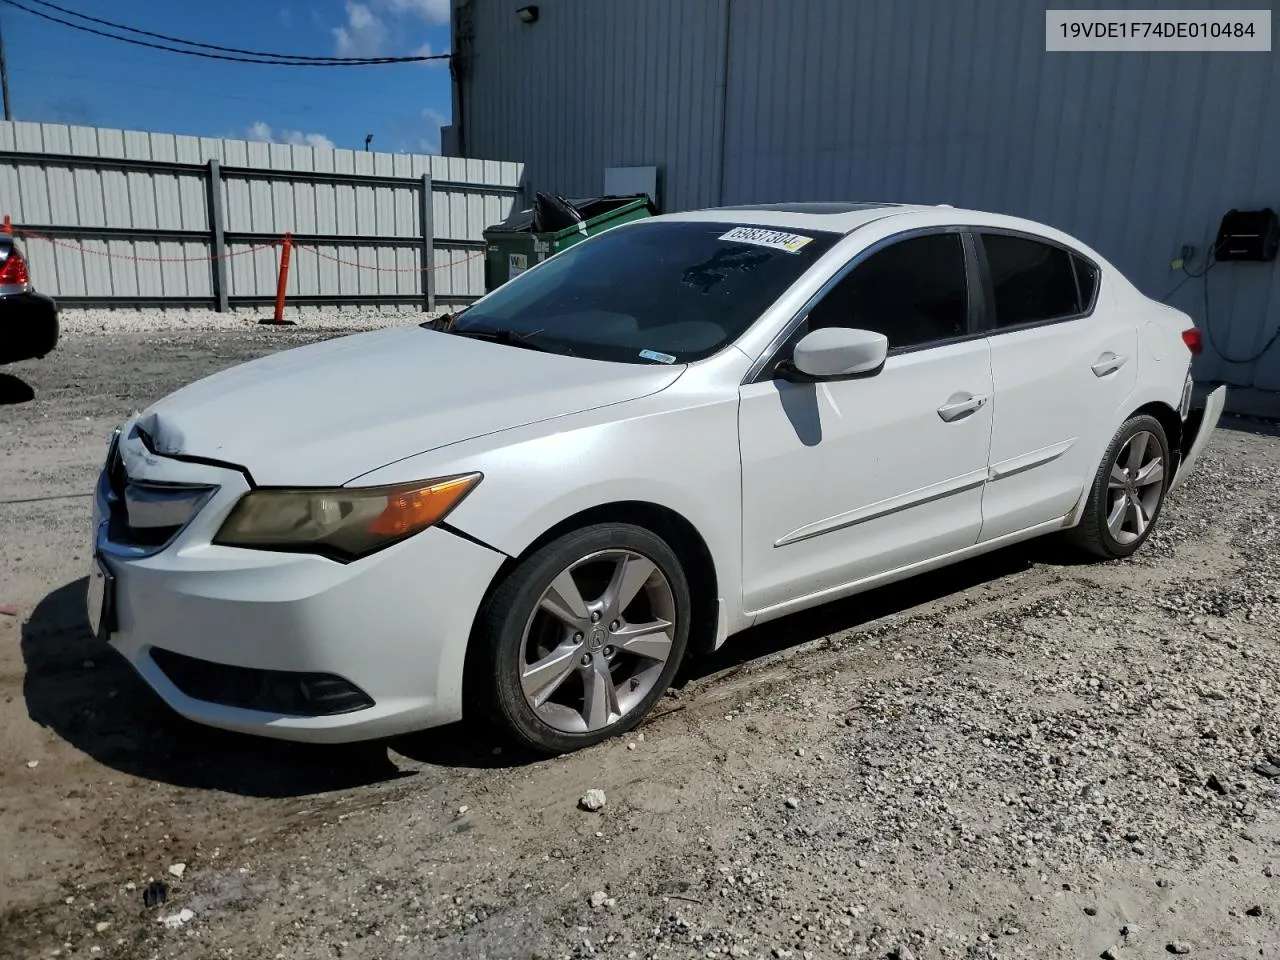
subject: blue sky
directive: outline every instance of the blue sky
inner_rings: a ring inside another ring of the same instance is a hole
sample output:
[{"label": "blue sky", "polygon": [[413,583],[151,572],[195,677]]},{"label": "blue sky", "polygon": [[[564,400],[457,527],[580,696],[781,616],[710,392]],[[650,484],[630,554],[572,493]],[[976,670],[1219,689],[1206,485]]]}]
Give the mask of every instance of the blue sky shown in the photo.
[{"label": "blue sky", "polygon": [[[365,134],[374,134],[372,149],[393,152],[439,152],[439,126],[449,123],[450,85],[447,62],[359,67],[311,68],[218,62],[142,48],[71,30],[0,3],[0,20],[8,62],[13,118],[210,136],[298,142],[363,149]],[[70,0],[57,0],[59,6],[146,30],[226,46],[303,55],[377,56],[448,52],[450,0]]]}]

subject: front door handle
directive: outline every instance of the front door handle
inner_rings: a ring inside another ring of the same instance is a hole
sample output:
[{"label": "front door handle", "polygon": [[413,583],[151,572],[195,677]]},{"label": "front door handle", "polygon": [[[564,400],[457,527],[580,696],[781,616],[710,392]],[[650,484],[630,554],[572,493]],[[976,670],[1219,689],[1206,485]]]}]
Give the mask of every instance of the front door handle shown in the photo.
[{"label": "front door handle", "polygon": [[989,399],[987,395],[956,394],[949,398],[947,402],[938,408],[937,412],[944,422],[953,422],[979,410]]},{"label": "front door handle", "polygon": [[1107,376],[1119,370],[1127,361],[1128,357],[1124,355],[1119,355],[1109,351],[1100,356],[1091,366],[1092,372],[1099,378]]}]

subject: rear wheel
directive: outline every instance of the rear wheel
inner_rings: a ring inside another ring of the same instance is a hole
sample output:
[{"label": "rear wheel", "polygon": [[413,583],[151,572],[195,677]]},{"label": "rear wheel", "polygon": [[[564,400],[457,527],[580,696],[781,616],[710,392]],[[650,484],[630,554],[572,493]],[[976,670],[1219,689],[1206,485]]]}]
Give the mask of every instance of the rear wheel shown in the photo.
[{"label": "rear wheel", "polygon": [[1068,533],[1068,537],[1078,547],[1094,555],[1108,559],[1125,558],[1136,552],[1151,534],[1159,517],[1172,474],[1171,460],[1166,432],[1158,420],[1148,415],[1138,415],[1125,422],[1112,440],[1095,476],[1079,525]]},{"label": "rear wheel", "polygon": [[569,533],[543,547],[521,562],[494,591],[482,609],[470,678],[472,706],[518,742],[541,752],[562,753],[590,745],[635,727],[670,684],[687,646],[690,604],[688,581],[674,552],[663,540],[643,527],[608,522]]}]

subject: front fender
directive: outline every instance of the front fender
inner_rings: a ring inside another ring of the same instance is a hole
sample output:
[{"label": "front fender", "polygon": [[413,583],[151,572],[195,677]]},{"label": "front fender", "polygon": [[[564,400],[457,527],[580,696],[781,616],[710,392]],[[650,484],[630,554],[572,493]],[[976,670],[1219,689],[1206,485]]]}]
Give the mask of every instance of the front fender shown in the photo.
[{"label": "front fender", "polygon": [[615,503],[638,502],[656,505],[678,513],[700,533],[711,555],[729,621],[737,627],[741,608],[741,483],[736,398],[685,397],[675,402],[669,392],[603,411],[591,411],[557,423],[558,431],[546,432],[548,425],[534,425],[412,457],[358,478],[361,485],[393,483],[479,471],[485,478],[445,520],[449,526],[515,558],[548,530],[583,511]]}]

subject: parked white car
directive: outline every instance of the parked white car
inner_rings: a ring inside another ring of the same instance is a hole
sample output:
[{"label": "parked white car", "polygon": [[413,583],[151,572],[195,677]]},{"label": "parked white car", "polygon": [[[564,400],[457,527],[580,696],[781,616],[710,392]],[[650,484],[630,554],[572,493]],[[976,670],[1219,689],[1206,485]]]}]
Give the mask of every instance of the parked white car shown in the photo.
[{"label": "parked white car", "polygon": [[1187,475],[1223,409],[1221,388],[1188,420],[1198,333],[1186,315],[1146,298],[1096,252],[1061,232],[1016,218],[948,208],[875,204],[800,204],[718,209],[663,216],[616,228],[562,252],[474,303],[445,331],[408,326],[297,348],[219,373],[163,399],[116,431],[96,492],[96,550],[88,597],[91,623],[180,715],[219,727],[297,740],[340,741],[379,737],[469,718],[492,720],[515,740],[542,751],[570,751],[634,727],[666,689],[689,650],[715,648],[746,627],[1057,530],[1100,558],[1128,557],[1150,536],[1167,492]]}]

